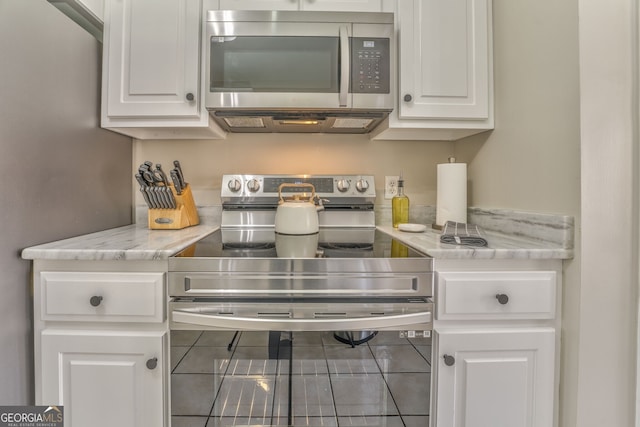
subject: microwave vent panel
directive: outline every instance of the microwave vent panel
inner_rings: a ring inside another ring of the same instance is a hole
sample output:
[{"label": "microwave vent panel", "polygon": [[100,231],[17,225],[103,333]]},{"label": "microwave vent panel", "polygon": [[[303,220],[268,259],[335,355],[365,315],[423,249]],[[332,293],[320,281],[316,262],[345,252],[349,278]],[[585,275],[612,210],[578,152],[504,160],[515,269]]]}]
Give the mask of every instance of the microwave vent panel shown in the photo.
[{"label": "microwave vent panel", "polygon": [[361,129],[366,129],[373,121],[373,119],[363,118],[337,118],[333,124],[332,128],[340,128]]},{"label": "microwave vent panel", "polygon": [[227,124],[230,128],[264,128],[266,127],[263,119],[259,117],[225,117],[224,119]]}]

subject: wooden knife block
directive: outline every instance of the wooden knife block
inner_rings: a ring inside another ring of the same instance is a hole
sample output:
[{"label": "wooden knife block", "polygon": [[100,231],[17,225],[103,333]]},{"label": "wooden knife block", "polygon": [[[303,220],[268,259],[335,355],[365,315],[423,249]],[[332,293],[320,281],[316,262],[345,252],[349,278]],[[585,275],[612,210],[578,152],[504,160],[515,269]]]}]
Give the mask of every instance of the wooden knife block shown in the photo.
[{"label": "wooden knife block", "polygon": [[176,201],[176,209],[149,209],[148,214],[148,225],[150,229],[181,229],[199,224],[199,217],[191,189],[189,184],[187,184],[180,195],[177,194],[174,185],[169,185],[173,193]]}]

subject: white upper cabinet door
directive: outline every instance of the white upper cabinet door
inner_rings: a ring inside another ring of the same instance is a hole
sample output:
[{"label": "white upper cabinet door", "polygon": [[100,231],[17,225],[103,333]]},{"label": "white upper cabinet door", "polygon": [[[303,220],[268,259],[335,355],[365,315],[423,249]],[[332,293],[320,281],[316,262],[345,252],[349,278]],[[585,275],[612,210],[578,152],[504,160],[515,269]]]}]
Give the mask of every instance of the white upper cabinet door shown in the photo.
[{"label": "white upper cabinet door", "polygon": [[219,0],[219,8],[223,10],[297,10],[320,11],[342,11],[365,12],[391,12],[395,9],[393,0]]},{"label": "white upper cabinet door", "polygon": [[399,118],[460,119],[489,119],[490,66],[489,59],[490,27],[490,0],[414,0],[410,2],[398,2],[398,17],[401,34],[400,41],[400,51]]},{"label": "white upper cabinet door", "polygon": [[385,3],[389,3],[388,1],[378,0],[300,0],[300,4],[301,10],[328,11],[344,11],[367,12],[372,12],[391,11],[394,9],[385,10]]},{"label": "white upper cabinet door", "polygon": [[107,92],[106,114],[108,118],[162,117],[199,118],[199,64],[200,4],[198,0],[112,0],[107,2],[106,13],[108,18],[105,30],[104,62],[106,66]]},{"label": "white upper cabinet door", "polygon": [[527,329],[467,331],[450,329],[437,332],[437,372],[436,427],[553,427],[554,399],[554,365],[555,331],[551,328],[532,328]]},{"label": "white upper cabinet door", "polygon": [[220,10],[299,10],[299,0],[220,0]]}]

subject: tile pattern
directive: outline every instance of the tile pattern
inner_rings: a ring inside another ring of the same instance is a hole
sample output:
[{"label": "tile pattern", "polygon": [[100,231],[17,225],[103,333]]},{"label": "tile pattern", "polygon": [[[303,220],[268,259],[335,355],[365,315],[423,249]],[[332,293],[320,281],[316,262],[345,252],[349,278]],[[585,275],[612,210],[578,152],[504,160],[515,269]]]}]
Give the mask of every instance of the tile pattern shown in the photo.
[{"label": "tile pattern", "polygon": [[178,427],[283,426],[334,426],[423,427],[428,425],[431,375],[431,339],[401,339],[396,332],[379,332],[372,340],[353,348],[336,340],[331,332],[271,333],[271,346],[268,332],[241,332],[229,350],[228,345],[233,339],[234,332],[171,331],[171,376],[172,426]]}]

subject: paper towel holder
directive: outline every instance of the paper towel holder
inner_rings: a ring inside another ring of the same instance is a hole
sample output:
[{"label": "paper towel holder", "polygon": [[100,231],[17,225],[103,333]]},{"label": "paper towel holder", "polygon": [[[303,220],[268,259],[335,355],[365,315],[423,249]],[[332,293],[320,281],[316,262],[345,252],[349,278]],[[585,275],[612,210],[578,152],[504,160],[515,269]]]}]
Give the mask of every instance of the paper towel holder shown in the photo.
[{"label": "paper towel holder", "polygon": [[[432,229],[440,231],[442,231],[444,227],[444,225],[439,225],[434,221],[432,224]],[[453,156],[451,156],[447,158],[448,162],[449,163],[456,163],[456,158]]]}]

